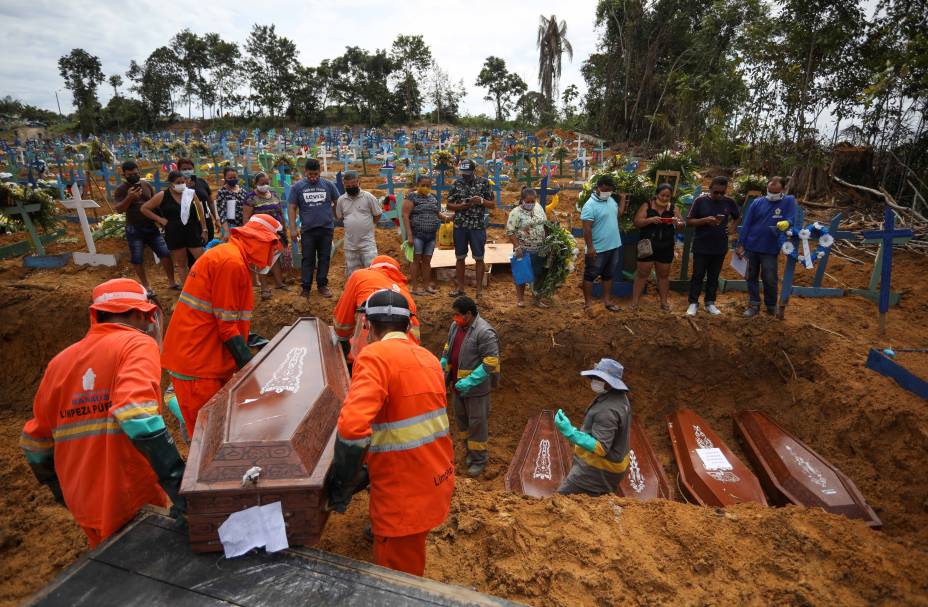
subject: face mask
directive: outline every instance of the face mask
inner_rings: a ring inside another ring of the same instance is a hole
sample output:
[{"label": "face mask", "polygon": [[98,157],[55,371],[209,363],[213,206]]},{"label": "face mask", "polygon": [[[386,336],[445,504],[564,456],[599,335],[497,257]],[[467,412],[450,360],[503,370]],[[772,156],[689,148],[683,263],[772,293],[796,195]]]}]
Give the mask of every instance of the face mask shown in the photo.
[{"label": "face mask", "polygon": [[270,188],[269,184],[262,184],[257,186],[256,187],[256,191],[260,192],[261,193],[267,193],[270,189]]},{"label": "face mask", "polygon": [[192,169],[188,169],[186,170],[182,170],[181,173],[186,177],[191,177],[194,175],[194,171]]},{"label": "face mask", "polygon": [[230,178],[232,179],[227,179],[225,180],[227,184],[231,187],[235,187],[238,183],[238,179],[236,178]]},{"label": "face mask", "polygon": [[186,189],[187,188],[186,184],[180,183],[176,184],[173,184],[173,190],[178,193],[183,193]]},{"label": "face mask", "polygon": [[464,316],[460,314],[454,314],[453,319],[456,324],[460,327],[464,327],[467,323],[467,322]]},{"label": "face mask", "polygon": [[360,187],[358,186],[353,186],[355,187],[350,187],[346,188],[346,193],[350,196],[357,196],[360,192]]},{"label": "face mask", "polygon": [[429,194],[430,190],[430,188],[425,186],[419,186],[417,189],[417,193],[422,196],[425,196]]},{"label": "face mask", "polygon": [[591,380],[591,388],[595,393],[600,394],[605,393],[607,390],[605,382],[599,380]]},{"label": "face mask", "polygon": [[607,201],[611,198],[612,192],[599,192],[598,195],[601,201]]},{"label": "face mask", "polygon": [[252,264],[251,267],[252,270],[261,275],[267,275],[278,260],[281,255],[280,251],[275,253],[269,265],[262,268],[258,268]]},{"label": "face mask", "polygon": [[535,202],[522,202],[521,205],[524,210],[528,211],[532,211],[535,205]]},{"label": "face mask", "polygon": [[782,200],[784,196],[783,192],[773,193],[768,191],[766,196],[768,201],[775,202]]},{"label": "face mask", "polygon": [[462,174],[462,177],[464,181],[469,183],[473,181],[475,177],[475,175],[471,173],[472,174]]},{"label": "face mask", "polygon": [[125,178],[128,183],[133,185],[139,182],[140,180],[140,176],[136,174],[132,174],[134,175],[129,175]]}]

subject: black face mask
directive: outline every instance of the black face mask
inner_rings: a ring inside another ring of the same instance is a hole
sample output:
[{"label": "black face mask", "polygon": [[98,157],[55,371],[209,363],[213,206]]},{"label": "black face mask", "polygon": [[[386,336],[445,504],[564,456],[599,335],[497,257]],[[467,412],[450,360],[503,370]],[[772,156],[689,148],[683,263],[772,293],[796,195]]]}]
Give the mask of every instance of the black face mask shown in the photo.
[{"label": "black face mask", "polygon": [[134,175],[129,175],[125,178],[127,182],[128,183],[132,185],[137,184],[140,180],[140,176],[136,174],[132,174]]},{"label": "black face mask", "polygon": [[360,189],[359,185],[354,187],[347,187],[346,189],[346,193],[351,196],[356,196],[360,193]]}]

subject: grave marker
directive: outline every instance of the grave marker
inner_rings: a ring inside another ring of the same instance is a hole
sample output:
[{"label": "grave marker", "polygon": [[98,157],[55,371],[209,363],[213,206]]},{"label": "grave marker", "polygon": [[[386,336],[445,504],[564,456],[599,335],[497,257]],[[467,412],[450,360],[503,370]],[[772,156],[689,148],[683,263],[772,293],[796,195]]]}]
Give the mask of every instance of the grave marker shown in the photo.
[{"label": "grave marker", "polygon": [[111,267],[116,265],[116,259],[114,255],[97,253],[94,241],[86,214],[86,208],[99,208],[99,204],[92,200],[81,200],[81,191],[77,184],[72,184],[71,189],[72,198],[58,201],[65,207],[77,211],[83,236],[89,252],[73,252],[74,263],[78,265],[102,265]]},{"label": "grave marker", "polygon": [[[893,299],[891,289],[892,259],[892,249],[895,244],[903,244],[912,238],[913,232],[909,229],[895,229],[894,224],[895,216],[892,208],[887,205],[884,208],[884,230],[873,230],[863,231],[864,243],[880,241],[880,248],[871,279],[869,293],[861,290],[851,290],[852,293],[862,295],[872,300],[871,294],[875,289],[874,279],[879,268],[880,275],[879,279],[880,283],[878,299],[879,307],[879,335],[885,335],[886,327],[886,315]],[[896,302],[902,296],[897,293]]]}]

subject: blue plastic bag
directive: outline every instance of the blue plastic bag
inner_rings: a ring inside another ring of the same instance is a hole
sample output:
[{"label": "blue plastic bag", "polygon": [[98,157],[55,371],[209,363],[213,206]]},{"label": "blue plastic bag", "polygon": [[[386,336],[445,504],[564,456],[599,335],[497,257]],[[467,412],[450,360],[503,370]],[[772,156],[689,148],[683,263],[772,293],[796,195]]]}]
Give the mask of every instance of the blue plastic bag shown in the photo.
[{"label": "blue plastic bag", "polygon": [[531,254],[525,253],[521,259],[515,256],[510,257],[511,269],[513,278],[515,285],[523,285],[533,283],[535,279],[534,272],[532,267]]}]

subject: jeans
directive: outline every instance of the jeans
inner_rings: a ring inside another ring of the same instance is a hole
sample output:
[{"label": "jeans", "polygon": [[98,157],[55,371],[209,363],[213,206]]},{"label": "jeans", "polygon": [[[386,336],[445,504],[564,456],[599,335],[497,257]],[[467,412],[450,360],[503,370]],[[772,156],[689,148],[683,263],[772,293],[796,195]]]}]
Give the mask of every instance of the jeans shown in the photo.
[{"label": "jeans", "polygon": [[344,249],[345,267],[345,273],[346,277],[351,275],[355,270],[368,268],[378,254],[376,245],[372,245],[356,250]]},{"label": "jeans", "polygon": [[311,290],[314,272],[315,270],[317,287],[321,289],[327,286],[332,244],[334,232],[334,228],[324,228],[320,227],[301,231],[301,251],[302,255],[301,274],[301,283],[304,290]]},{"label": "jeans", "polygon": [[778,272],[778,254],[767,254],[744,251],[748,261],[746,279],[748,289],[750,306],[760,306],[759,277],[763,278],[764,298],[764,303],[768,308],[777,306]]},{"label": "jeans", "polygon": [[469,246],[471,254],[474,260],[478,262],[483,261],[484,257],[487,234],[485,229],[474,229],[454,227],[453,234],[456,260],[464,260],[467,256]]},{"label": "jeans", "polygon": [[414,254],[420,254],[425,256],[429,256],[433,255],[436,246],[437,238],[437,232],[429,234],[416,234],[415,231],[413,235],[414,237],[413,243],[414,249]]},{"label": "jeans", "polygon": [[143,254],[146,245],[161,259],[170,258],[170,253],[160,230],[154,226],[137,227],[127,223],[125,227],[125,233],[130,253],[130,263],[140,265],[144,263]]},{"label": "jeans", "polygon": [[597,252],[594,258],[586,257],[583,278],[587,282],[593,282],[597,277],[601,277],[603,281],[608,281],[612,280],[615,272],[620,261],[619,253],[622,249],[619,247],[603,252]]},{"label": "jeans", "polygon": [[693,253],[693,271],[690,283],[689,296],[688,300],[690,304],[697,304],[702,290],[703,280],[705,279],[706,284],[704,301],[706,305],[715,304],[719,281],[719,277],[726,255],[701,254]]}]

